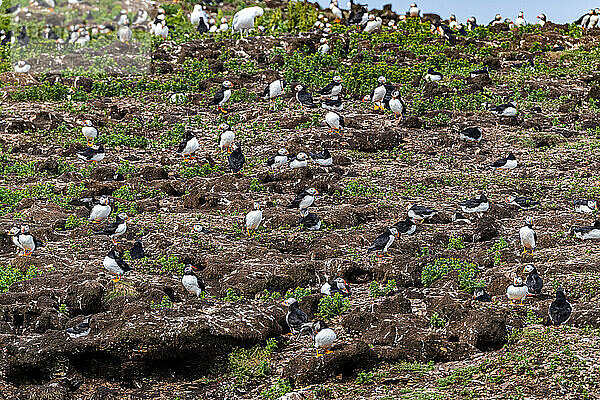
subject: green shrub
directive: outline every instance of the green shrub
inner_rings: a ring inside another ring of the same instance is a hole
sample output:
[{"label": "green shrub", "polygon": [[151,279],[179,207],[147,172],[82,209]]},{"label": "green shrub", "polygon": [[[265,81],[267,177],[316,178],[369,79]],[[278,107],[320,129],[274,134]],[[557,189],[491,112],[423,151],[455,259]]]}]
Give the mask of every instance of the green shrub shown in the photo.
[{"label": "green shrub", "polygon": [[355,380],[356,384],[362,385],[366,384],[370,384],[374,383],[374,373],[372,372],[359,372],[357,375]]},{"label": "green shrub", "polygon": [[192,166],[182,165],[179,170],[180,175],[184,178],[192,178],[197,176],[204,177],[210,175],[214,173],[221,173],[220,168],[216,165],[212,166],[207,163],[201,165],[197,164]]},{"label": "green shrub", "polygon": [[235,290],[232,288],[228,288],[226,291],[226,295],[220,300],[225,301],[237,301],[242,299],[243,297],[237,294]]},{"label": "green shrub", "polygon": [[421,279],[424,286],[427,287],[447,274],[452,271],[458,271],[458,275],[459,287],[462,289],[472,293],[476,288],[485,286],[483,281],[476,279],[478,271],[476,264],[464,261],[454,258],[441,258],[425,265],[423,269]]},{"label": "green shrub", "polygon": [[11,285],[16,282],[27,280],[31,279],[41,274],[41,273],[36,266],[30,266],[26,272],[22,272],[19,268],[8,265],[4,266],[0,266],[0,293],[6,292]]},{"label": "green shrub", "polygon": [[276,382],[268,389],[262,391],[261,396],[266,399],[277,400],[282,396],[292,391],[291,385],[287,379],[285,380],[278,378]]},{"label": "green shrub", "polygon": [[344,297],[340,293],[336,293],[332,296],[326,296],[320,299],[318,307],[318,311],[317,315],[322,318],[327,319],[332,318],[341,314],[350,308],[350,300]]},{"label": "green shrub", "polygon": [[233,374],[236,386],[243,386],[255,379],[264,379],[272,370],[268,359],[277,347],[276,339],[272,338],[267,340],[266,346],[257,345],[249,349],[241,348],[236,348],[229,354],[228,361],[229,368]]},{"label": "green shrub", "polygon": [[371,297],[381,297],[386,296],[398,289],[395,280],[388,280],[382,287],[378,282],[372,281],[369,286]]},{"label": "green shrub", "polygon": [[447,321],[436,312],[433,312],[430,318],[430,324],[432,327],[439,328],[445,327],[447,323]]},{"label": "green shrub", "polygon": [[449,242],[447,246],[448,249],[452,249],[459,250],[463,249],[466,247],[462,238],[460,237],[449,237]]},{"label": "green shrub", "polygon": [[66,230],[70,230],[83,225],[87,224],[88,220],[86,218],[82,218],[78,217],[74,214],[72,214],[68,216],[66,220],[64,229]]},{"label": "green shrub", "polygon": [[169,297],[170,296],[164,295],[166,296],[163,296],[160,303],[156,303],[153,301],[151,301],[151,308],[153,309],[166,308],[171,308],[173,307],[173,303]]}]

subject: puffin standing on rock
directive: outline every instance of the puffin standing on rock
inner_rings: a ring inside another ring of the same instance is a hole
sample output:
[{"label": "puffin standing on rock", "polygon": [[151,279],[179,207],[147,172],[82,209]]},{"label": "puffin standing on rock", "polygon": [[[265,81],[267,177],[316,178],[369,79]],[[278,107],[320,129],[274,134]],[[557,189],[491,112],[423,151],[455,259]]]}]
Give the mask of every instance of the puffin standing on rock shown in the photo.
[{"label": "puffin standing on rock", "polygon": [[82,133],[85,138],[86,138],[87,144],[89,147],[93,146],[94,142],[94,140],[98,137],[98,133],[97,129],[93,126],[93,124],[91,120],[86,120],[84,121],[84,125],[82,128]]},{"label": "puffin standing on rock", "polygon": [[19,247],[23,249],[23,256],[31,256],[36,249],[40,247],[43,247],[43,243],[30,233],[29,225],[22,225],[18,237]]},{"label": "puffin standing on rock", "polygon": [[282,148],[278,150],[277,154],[270,157],[267,161],[267,165],[270,169],[272,173],[273,172],[275,168],[281,167],[287,165],[288,163],[288,156],[289,154],[287,149],[283,148]]},{"label": "puffin standing on rock", "polygon": [[308,163],[308,157],[305,152],[301,152],[291,159],[288,165],[292,169],[307,167]]},{"label": "puffin standing on rock", "polygon": [[314,188],[310,188],[305,190],[298,194],[295,198],[287,207],[289,209],[297,209],[301,211],[308,209],[315,201],[315,197],[319,192]]},{"label": "puffin standing on rock", "polygon": [[326,282],[321,286],[320,293],[330,296],[339,293],[345,296],[350,295],[349,287],[346,281],[343,278],[339,277],[331,281]]},{"label": "puffin standing on rock", "polygon": [[559,288],[556,292],[556,299],[550,304],[548,312],[551,321],[554,326],[558,326],[565,323],[570,319],[572,312],[572,306],[567,300],[563,289]]},{"label": "puffin standing on rock", "polygon": [[89,220],[93,223],[100,223],[108,218],[112,210],[108,196],[102,196],[99,201],[99,204],[94,205],[90,213]]},{"label": "puffin standing on rock", "polygon": [[260,208],[260,203],[255,201],[254,205],[254,209],[246,214],[244,222],[248,237],[250,235],[250,230],[256,231],[261,223],[263,218],[263,214]]},{"label": "puffin standing on rock", "polygon": [[340,133],[342,128],[345,127],[345,124],[343,116],[337,112],[332,110],[327,112],[325,116],[325,121],[330,128],[330,132],[335,133]]},{"label": "puffin standing on rock", "polygon": [[182,278],[182,283],[185,289],[190,293],[199,297],[205,289],[205,286],[201,279],[192,271],[196,268],[188,264],[185,268],[183,277]]},{"label": "puffin standing on rock", "polygon": [[194,154],[199,148],[199,143],[196,137],[192,131],[187,131],[183,139],[179,145],[176,152],[183,156],[183,161],[186,162],[194,158]]},{"label": "puffin standing on rock", "polygon": [[400,93],[397,89],[392,92],[391,98],[389,102],[389,107],[390,109],[394,114],[396,118],[400,118],[403,117],[406,112],[406,105],[400,97]]},{"label": "puffin standing on rock", "polygon": [[223,107],[231,97],[233,84],[227,80],[222,83],[222,87],[216,92],[210,104],[212,106],[217,106],[218,111],[224,113],[228,113]]},{"label": "puffin standing on rock", "polygon": [[513,304],[515,301],[519,301],[522,306],[523,304],[523,299],[527,296],[528,292],[527,286],[523,282],[522,278],[515,276],[513,284],[508,287],[506,292],[508,297]]},{"label": "puffin standing on rock", "polygon": [[230,168],[233,173],[237,173],[240,172],[244,165],[246,160],[241,148],[241,144],[232,144],[233,150],[228,157],[228,163]]},{"label": "puffin standing on rock", "polygon": [[263,90],[262,96],[265,100],[269,100],[272,103],[276,97],[282,96],[284,90],[286,86],[286,83],[284,79],[279,79],[272,82]]},{"label": "puffin standing on rock", "polygon": [[322,88],[318,93],[322,96],[326,98],[330,98],[338,96],[341,92],[342,88],[342,81],[343,83],[342,76],[336,75],[329,84]]},{"label": "puffin standing on rock", "polygon": [[229,152],[231,151],[231,147],[235,140],[235,134],[227,123],[223,123],[219,125],[220,134],[219,135],[219,148],[221,152],[225,150]]},{"label": "puffin standing on rock", "polygon": [[117,276],[113,280],[115,283],[119,281],[124,274],[133,270],[121,257],[120,253],[116,249],[112,249],[105,257],[103,261],[103,267],[107,270],[112,274]]},{"label": "puffin standing on rock", "polygon": [[527,254],[528,251],[530,251],[532,256],[534,256],[534,251],[536,247],[537,239],[537,235],[533,228],[533,217],[529,216],[526,218],[525,225],[519,231],[520,240],[522,247],[523,245],[523,250],[522,254]]},{"label": "puffin standing on rock", "polygon": [[306,313],[299,309],[298,301],[292,297],[287,299],[284,303],[284,305],[288,306],[288,311],[286,315],[286,320],[287,324],[290,329],[289,335],[299,334],[301,329],[304,324],[308,323],[309,319]]},{"label": "puffin standing on rock", "polygon": [[295,94],[296,99],[300,104],[302,109],[311,108],[315,108],[318,106],[313,102],[313,97],[306,89],[303,85],[299,84],[294,87],[295,92],[296,90],[296,96]]},{"label": "puffin standing on rock", "polygon": [[[317,350],[316,357],[320,357],[326,354],[333,353],[330,349],[333,345],[337,337],[334,331],[330,328],[327,325],[324,321],[315,321],[317,322],[305,324],[302,328],[301,334],[308,331],[313,339],[314,346]],[[320,353],[319,350],[321,349],[325,349],[325,353]]]},{"label": "puffin standing on rock", "polygon": [[399,235],[398,230],[394,227],[390,227],[383,233],[376,238],[370,248],[368,248],[367,253],[368,254],[375,251],[378,257],[381,257],[388,252],[389,248],[395,240]]},{"label": "puffin standing on rock", "polygon": [[416,226],[415,222],[413,218],[408,217],[404,220],[402,220],[396,223],[393,227],[397,229],[398,233],[401,235],[410,235],[414,234],[416,230]]},{"label": "puffin standing on rock", "polygon": [[109,236],[114,245],[118,243],[117,238],[125,234],[127,227],[127,222],[130,218],[124,213],[119,213],[116,218],[115,222],[111,223],[105,227],[102,231],[95,232],[94,235],[104,235]]},{"label": "puffin standing on rock", "polygon": [[540,295],[543,287],[543,279],[539,275],[537,269],[533,265],[529,264],[524,267],[523,273],[528,274],[525,282],[528,289],[528,294],[533,296],[534,295]]}]

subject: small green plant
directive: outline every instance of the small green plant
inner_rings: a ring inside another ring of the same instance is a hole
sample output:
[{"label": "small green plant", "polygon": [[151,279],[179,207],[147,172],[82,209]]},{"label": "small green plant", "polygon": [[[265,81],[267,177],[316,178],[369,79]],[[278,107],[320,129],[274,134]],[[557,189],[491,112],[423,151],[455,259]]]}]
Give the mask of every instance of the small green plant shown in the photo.
[{"label": "small green plant", "polygon": [[284,380],[279,377],[276,382],[268,389],[262,391],[261,396],[266,399],[276,400],[288,393],[292,391],[292,387],[288,380]]},{"label": "small green plant", "polygon": [[447,249],[451,249],[460,250],[465,248],[464,240],[460,237],[449,237],[449,242],[447,246]]},{"label": "small green plant", "polygon": [[225,296],[220,300],[224,301],[228,301],[229,302],[241,300],[243,297],[237,294],[235,290],[232,288],[227,288]]},{"label": "small green plant", "polygon": [[509,247],[508,243],[504,238],[500,238],[497,242],[495,242],[491,249],[488,250],[489,253],[493,253],[494,257],[494,265],[498,265],[502,264],[502,252]]},{"label": "small green plant", "polygon": [[30,266],[26,272],[22,272],[19,268],[8,265],[4,266],[0,266],[0,293],[6,292],[13,283],[21,281],[28,280],[40,275],[41,273],[36,266]]},{"label": "small green plant", "polygon": [[446,326],[447,322],[447,321],[436,312],[433,312],[430,318],[430,325],[435,328],[442,328]]},{"label": "small green plant", "polygon": [[326,296],[320,299],[318,307],[318,311],[317,315],[324,319],[328,319],[332,318],[341,314],[350,308],[350,300],[344,297],[340,293],[336,293],[332,296]]},{"label": "small green plant", "polygon": [[66,304],[62,303],[61,303],[58,309],[58,311],[59,313],[64,315],[68,317],[69,316],[69,312]]},{"label": "small green plant", "polygon": [[221,171],[217,165],[212,166],[207,163],[200,165],[194,165],[192,166],[182,165],[179,170],[180,175],[185,178],[189,179],[197,176],[204,177],[208,176],[214,173],[220,173]]},{"label": "small green plant", "polygon": [[464,384],[471,381],[473,378],[474,374],[478,371],[479,367],[477,366],[471,366],[469,367],[459,368],[455,370],[447,377],[438,379],[437,382],[438,386],[442,387],[446,387],[454,385]]},{"label": "small green plant", "polygon": [[73,214],[72,214],[68,216],[66,220],[64,229],[66,230],[70,230],[80,226],[84,225],[88,222],[86,218],[80,218]]},{"label": "small green plant", "polygon": [[386,296],[393,292],[397,290],[397,286],[395,280],[391,279],[386,282],[382,287],[378,282],[372,281],[369,286],[371,297],[381,297]]},{"label": "small green plant", "polygon": [[355,382],[360,385],[370,384],[374,383],[374,373],[372,372],[367,371],[365,372],[359,372],[356,377]]},{"label": "small green plant", "polygon": [[229,368],[233,375],[237,386],[243,386],[255,379],[264,379],[271,371],[271,367],[268,359],[277,347],[276,339],[272,338],[267,340],[265,347],[258,345],[248,349],[244,348],[236,348],[230,353],[228,358],[229,362]]},{"label": "small green plant", "polygon": [[264,191],[264,187],[260,184],[257,178],[253,178],[250,184],[250,188],[249,186],[250,191],[259,192]]},{"label": "small green plant", "polygon": [[160,303],[156,303],[153,301],[151,301],[151,308],[154,309],[169,308],[173,308],[173,303],[169,297],[170,296],[164,295],[166,296],[163,296]]},{"label": "small green plant", "polygon": [[478,271],[476,264],[468,262],[455,258],[440,258],[425,265],[423,269],[421,278],[422,282],[425,287],[429,286],[447,274],[452,271],[458,271],[458,279],[460,288],[469,292],[472,293],[476,288],[485,286],[483,281],[476,279]]},{"label": "small green plant", "polygon": [[527,310],[526,321],[527,325],[532,325],[539,324],[543,323],[543,319],[542,317],[538,317],[536,313],[533,310],[529,309]]},{"label": "small green plant", "polygon": [[310,295],[311,293],[310,289],[307,288],[297,287],[293,290],[288,288],[288,290],[284,296],[285,299],[292,298],[292,297],[296,299],[299,302],[304,298]]}]

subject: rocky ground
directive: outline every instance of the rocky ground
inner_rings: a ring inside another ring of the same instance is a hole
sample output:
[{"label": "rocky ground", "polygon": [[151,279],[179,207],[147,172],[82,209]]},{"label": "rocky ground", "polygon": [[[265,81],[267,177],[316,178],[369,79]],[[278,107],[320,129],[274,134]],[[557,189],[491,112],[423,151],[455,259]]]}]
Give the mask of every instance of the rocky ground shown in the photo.
[{"label": "rocky ground", "polygon": [[[248,37],[247,42],[225,37],[164,41],[153,50],[147,75],[110,77],[81,73],[0,73],[1,230],[25,224],[46,244],[31,257],[20,257],[7,234],[0,238],[0,264],[4,266],[0,298],[0,399],[276,399],[288,392],[286,399],[438,399],[479,398],[498,399],[599,398],[600,354],[598,296],[600,292],[599,244],[575,240],[569,233],[572,226],[591,225],[596,217],[574,213],[572,201],[578,198],[600,198],[600,140],[597,31],[573,34],[567,26],[526,32],[501,31],[469,36],[453,48],[427,33],[421,43],[441,52],[406,50],[393,34],[368,37],[346,32],[331,36],[341,49],[330,59],[313,58],[321,34],[311,33]],[[339,275],[351,284],[350,308],[327,321],[339,336],[332,353],[316,359],[309,337],[289,339],[281,297],[290,290],[308,289],[299,304],[312,318],[318,318],[321,284]],[[100,263],[113,246],[107,237],[92,235],[99,227],[86,223],[88,212],[76,199],[108,195],[132,218],[120,249],[128,250],[136,239],[142,241],[148,258],[131,261],[134,271],[115,284]],[[345,117],[347,126],[340,134],[331,134],[323,122],[324,110],[302,110],[288,92],[273,108],[256,96],[268,82],[282,75],[316,89],[339,71],[347,84]],[[365,251],[376,236],[406,215],[407,206],[414,203],[435,207],[440,213],[410,237],[401,237],[382,260]],[[401,120],[357,100],[388,67],[388,79],[401,88],[409,112]],[[334,157],[334,167],[269,172],[265,160],[283,146],[292,154],[329,149]],[[477,303],[454,270],[424,288],[423,279],[437,262],[452,258],[477,266],[469,283],[484,284],[493,303]],[[524,306],[511,305],[504,295],[507,287],[529,262],[535,265],[546,283],[542,296],[527,299]],[[216,144],[217,126],[225,121],[232,125],[248,162],[240,174],[232,174]],[[323,219],[323,228],[315,233],[298,228],[298,213],[285,208],[297,193],[311,186],[321,192],[311,210]],[[107,149],[107,159],[92,167],[74,157],[86,144],[79,131],[84,118],[93,120]],[[491,200],[491,210],[468,225],[451,222],[458,202],[485,192]],[[575,312],[564,327],[550,328],[547,310],[558,286],[565,287]],[[184,291],[181,281],[184,263],[196,265],[207,287],[207,297],[198,299]],[[539,245],[534,258],[522,255],[517,232],[529,214],[534,216]],[[207,106],[207,101],[225,77],[233,82],[235,94],[225,116]],[[184,164],[175,150],[185,129],[194,131],[201,145],[196,160]],[[249,238],[242,229],[243,218],[257,200],[264,205],[264,225]],[[517,100],[519,116],[501,119],[485,110],[484,101]],[[541,208],[526,212],[504,203],[511,193],[539,199]],[[515,171],[493,172],[485,166],[512,151],[520,163]],[[439,85],[418,80],[428,61],[443,69],[446,77]],[[92,314],[90,335],[73,340],[63,331]],[[475,145],[460,141],[457,133],[466,126],[483,127],[484,139]],[[468,78],[468,69],[488,65],[491,78]],[[534,70],[514,70],[512,63],[535,58]],[[386,295],[374,296],[373,282],[393,285]],[[186,93],[183,105],[168,102],[173,91]],[[208,228],[207,233],[190,233],[194,223]],[[548,51],[555,43],[567,46],[566,52]],[[116,172],[124,173],[125,181],[112,180]]]}]

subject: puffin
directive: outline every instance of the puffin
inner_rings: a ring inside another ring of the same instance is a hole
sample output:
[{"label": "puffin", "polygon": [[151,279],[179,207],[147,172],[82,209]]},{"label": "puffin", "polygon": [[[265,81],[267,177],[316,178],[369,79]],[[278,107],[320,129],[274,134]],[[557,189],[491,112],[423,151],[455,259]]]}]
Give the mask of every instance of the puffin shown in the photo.
[{"label": "puffin", "polygon": [[244,220],[246,230],[249,237],[250,235],[250,230],[256,231],[261,224],[263,217],[262,212],[260,208],[260,203],[254,201],[253,210],[247,213],[245,217],[245,222]]},{"label": "puffin", "polygon": [[386,77],[380,76],[377,81],[377,85],[370,95],[365,97],[365,100],[370,100],[374,105],[374,111],[379,109],[383,110],[384,108],[383,102],[386,95],[386,82],[387,84]]},{"label": "puffin", "polygon": [[103,230],[95,232],[94,235],[105,235],[109,237],[114,244],[118,244],[117,238],[125,234],[127,229],[127,221],[130,219],[126,213],[119,213],[116,218],[115,222],[113,222],[105,226]]},{"label": "puffin", "polygon": [[22,8],[20,4],[18,2],[17,5],[10,7],[8,7],[5,11],[6,14],[10,15],[15,16],[21,12]]},{"label": "puffin", "polygon": [[329,296],[339,293],[344,296],[348,296],[350,294],[349,287],[346,281],[343,278],[339,277],[333,280],[326,282],[322,285],[320,289],[320,293]]},{"label": "puffin", "polygon": [[577,199],[579,200],[574,200],[575,212],[580,213],[592,213],[598,209],[597,201],[596,200],[586,199]]},{"label": "puffin", "polygon": [[97,162],[102,161],[105,157],[105,151],[103,145],[97,146],[91,146],[84,149],[76,153],[77,157],[83,160],[90,162]]},{"label": "puffin", "polygon": [[91,120],[88,119],[83,122],[84,126],[82,128],[82,133],[85,138],[86,138],[87,144],[89,147],[93,146],[94,142],[94,141],[98,136],[98,132],[97,128],[94,127],[93,124]]},{"label": "puffin", "polygon": [[520,241],[523,248],[523,254],[527,254],[528,251],[530,251],[532,256],[534,255],[534,251],[536,247],[537,241],[537,235],[533,228],[533,222],[534,220],[532,216],[528,216],[525,221],[525,225],[519,231]]},{"label": "puffin", "polygon": [[381,257],[388,252],[389,247],[392,245],[395,240],[399,235],[398,230],[394,227],[390,227],[384,232],[375,239],[372,244],[367,250],[367,254],[376,251],[378,257]]},{"label": "puffin", "polygon": [[[330,328],[329,328],[325,322],[320,320],[308,325],[308,329],[313,339],[314,346],[317,350],[316,358],[332,353],[330,349],[334,344],[337,337],[334,331]],[[323,353],[319,353],[320,349],[324,349],[326,351]],[[303,332],[304,330],[307,328],[303,328]]]},{"label": "puffin", "polygon": [[197,26],[196,30],[199,34],[203,34],[209,32],[209,28],[206,24],[204,20],[204,19],[201,18],[198,23]]},{"label": "puffin", "polygon": [[286,81],[283,79],[279,79],[274,81],[267,85],[263,91],[262,95],[263,99],[273,102],[275,98],[281,96],[286,86]]},{"label": "puffin", "polygon": [[540,202],[531,198],[527,197],[519,196],[514,196],[512,195],[505,198],[506,203],[516,206],[523,210],[532,210],[540,206]]},{"label": "puffin", "polygon": [[340,113],[331,110],[326,113],[325,117],[325,121],[330,128],[330,132],[334,133],[340,133],[341,129],[345,127],[344,117]]},{"label": "puffin", "polygon": [[513,304],[515,301],[519,301],[522,306],[523,301],[528,294],[528,290],[526,285],[523,282],[522,278],[518,276],[514,278],[513,284],[508,287],[506,292],[507,296]]},{"label": "puffin", "polygon": [[330,153],[327,149],[325,149],[321,152],[309,153],[310,158],[317,164],[324,167],[328,167],[332,165],[333,162],[332,157]]},{"label": "puffin", "polygon": [[237,173],[241,171],[245,163],[245,157],[242,151],[240,144],[232,144],[233,150],[228,157],[228,163],[230,168],[233,173]]},{"label": "puffin", "polygon": [[140,25],[144,23],[148,20],[148,12],[145,10],[139,10],[136,14],[135,19],[134,17],[133,25]]},{"label": "puffin", "polygon": [[484,67],[483,69],[475,70],[471,71],[470,73],[470,77],[473,78],[482,75],[489,75],[489,72],[488,67]]},{"label": "puffin", "polygon": [[117,36],[122,43],[127,43],[127,44],[131,41],[133,33],[130,27],[126,25],[122,25],[117,32]]},{"label": "puffin", "polygon": [[545,14],[541,14],[537,16],[538,22],[537,20],[537,25],[541,26],[542,28],[547,22],[547,18]]},{"label": "puffin", "polygon": [[326,38],[321,38],[320,40],[320,44],[317,50],[317,52],[323,55],[328,54],[330,47]]},{"label": "puffin", "polygon": [[219,148],[221,152],[226,151],[230,152],[236,137],[234,132],[231,130],[230,125],[226,123],[221,123],[218,128],[220,132],[219,135]]},{"label": "puffin", "polygon": [[470,220],[460,213],[456,212],[452,215],[452,222],[460,224],[470,224],[472,223],[471,220]]},{"label": "puffin", "polygon": [[190,233],[194,234],[201,233],[209,233],[209,231],[207,228],[200,224],[194,224],[191,229]]},{"label": "puffin", "polygon": [[413,218],[408,217],[404,220],[402,220],[393,225],[393,227],[397,230],[400,235],[411,235],[415,233],[416,231],[416,224]]},{"label": "puffin", "polygon": [[476,142],[480,142],[482,138],[482,136],[483,130],[479,127],[468,127],[459,132],[459,135],[460,139],[467,141]]},{"label": "puffin", "polygon": [[426,82],[430,82],[441,81],[443,78],[443,74],[434,70],[433,68],[428,68],[428,70],[424,78]]},{"label": "puffin", "polygon": [[420,15],[420,10],[417,6],[416,3],[411,3],[407,14],[410,17],[419,17]]},{"label": "puffin", "polygon": [[26,62],[21,60],[22,61],[18,61],[16,65],[14,67],[14,71],[18,73],[27,73],[30,71],[31,67],[31,65]]},{"label": "puffin", "polygon": [[60,38],[53,29],[50,25],[46,25],[42,33],[43,38],[48,40],[57,41],[61,40]]},{"label": "puffin", "polygon": [[464,213],[483,213],[489,210],[490,203],[486,195],[482,194],[477,197],[473,199],[469,199],[465,201],[458,203]]},{"label": "puffin", "polygon": [[90,323],[91,317],[85,317],[83,322],[79,323],[72,327],[66,329],[65,331],[69,336],[69,337],[73,339],[87,336],[91,332]]},{"label": "puffin", "polygon": [[476,28],[478,27],[478,25],[475,17],[473,16],[469,18],[468,18],[466,23],[467,27],[467,30],[472,31]]},{"label": "puffin", "polygon": [[299,333],[303,325],[309,322],[309,319],[306,313],[304,313],[299,307],[298,302],[295,298],[291,297],[284,302],[284,305],[288,306],[288,310],[286,316],[286,321],[292,335]]},{"label": "puffin", "polygon": [[330,3],[329,8],[335,17],[334,23],[340,23],[343,18],[343,14],[342,11],[338,6],[338,1],[336,0],[332,0]]},{"label": "puffin", "polygon": [[409,217],[416,221],[423,221],[434,216],[438,212],[431,208],[425,206],[421,206],[416,204],[411,204],[407,209]]},{"label": "puffin", "polygon": [[594,13],[594,9],[590,9],[590,11],[582,16],[576,21],[574,23],[580,26],[584,29],[586,29],[589,23],[589,21],[591,17]]},{"label": "puffin", "polygon": [[115,21],[119,26],[125,25],[129,23],[129,19],[126,10],[121,10],[120,14],[116,16]]},{"label": "puffin", "polygon": [[220,89],[216,92],[210,104],[212,106],[217,106],[218,111],[224,113],[228,113],[223,107],[231,97],[233,84],[229,80],[225,80],[222,84]]},{"label": "puffin", "polygon": [[596,9],[594,9],[593,13],[590,17],[589,22],[587,28],[589,29],[593,29],[597,26],[598,22],[600,19],[600,11],[597,7]]},{"label": "puffin", "polygon": [[514,102],[510,102],[505,104],[499,105],[495,107],[490,108],[490,112],[498,116],[502,116],[511,117],[516,116],[518,112],[516,103]]},{"label": "puffin", "polygon": [[193,271],[194,267],[188,264],[184,270],[184,274],[182,278],[182,283],[185,289],[190,293],[199,297],[205,289],[205,286],[203,282]]},{"label": "puffin", "polygon": [[321,104],[324,109],[331,111],[343,111],[344,107],[343,103],[340,97],[338,96],[334,96],[336,97],[329,98],[325,98],[323,99]]},{"label": "puffin", "polygon": [[499,159],[490,164],[489,167],[495,170],[511,170],[517,167],[517,162],[516,158],[512,152],[510,152],[507,156]]},{"label": "puffin", "polygon": [[186,103],[188,99],[187,100],[187,96],[185,93],[177,92],[170,95],[169,100],[172,104],[176,104],[180,105]]},{"label": "puffin", "polygon": [[313,204],[315,200],[315,196],[318,195],[318,191],[314,188],[308,188],[298,194],[291,203],[287,205],[287,209],[297,209],[301,211],[306,210]]},{"label": "puffin", "polygon": [[99,203],[93,206],[90,213],[89,220],[93,223],[100,223],[107,219],[112,211],[109,198],[107,196],[103,196],[99,199]]},{"label": "puffin", "polygon": [[528,294],[532,296],[535,295],[540,295],[544,284],[543,279],[539,275],[537,269],[533,265],[529,264],[524,267],[523,272],[524,274],[528,274],[525,282],[528,289]]},{"label": "puffin", "polygon": [[145,254],[142,242],[140,240],[136,240],[132,247],[130,248],[129,253],[131,259],[134,260],[141,259],[145,257]]},{"label": "puffin", "polygon": [[21,231],[22,230],[18,227],[14,227],[9,230],[8,234],[11,238],[14,245],[18,247],[17,254],[19,255],[23,255],[24,251],[23,247],[19,241],[19,235]]},{"label": "puffin", "polygon": [[315,108],[318,106],[313,102],[313,97],[306,89],[302,84],[297,84],[294,89],[296,92],[295,98],[300,104],[303,109],[308,108]]},{"label": "puffin", "polygon": [[132,269],[121,257],[120,253],[116,249],[112,249],[105,257],[103,261],[103,267],[107,270],[112,274],[117,276],[113,280],[115,283],[119,281],[123,275],[132,270]]},{"label": "puffin", "polygon": [[29,225],[22,225],[18,237],[18,241],[20,246],[23,250],[23,256],[31,256],[36,249],[44,246],[43,243],[30,233]]},{"label": "puffin", "polygon": [[452,30],[456,31],[458,29],[459,25],[455,15],[454,14],[450,15],[448,25]]},{"label": "puffin", "polygon": [[310,231],[318,231],[321,227],[321,220],[317,214],[308,212],[308,210],[302,210],[300,213],[301,217],[298,223],[301,226]]},{"label": "puffin", "polygon": [[503,23],[502,18],[500,14],[496,14],[494,20],[492,20],[489,24],[490,26],[494,26]]},{"label": "puffin", "polygon": [[394,114],[396,118],[399,118],[403,116],[406,112],[406,106],[402,99],[400,97],[400,93],[397,89],[392,92],[391,98],[389,101],[389,108]]},{"label": "puffin", "polygon": [[256,17],[260,17],[264,14],[264,10],[260,7],[254,6],[245,8],[237,12],[233,17],[231,27],[233,32],[240,31],[240,39],[243,39],[243,32],[248,31],[254,27]]},{"label": "puffin", "polygon": [[474,291],[473,300],[475,300],[481,302],[491,302],[492,300],[490,295],[486,292],[484,288],[476,288]]},{"label": "puffin", "polygon": [[517,18],[515,19],[514,24],[515,26],[520,27],[525,27],[527,24],[524,18],[524,14],[523,11],[520,11]]},{"label": "puffin", "polygon": [[369,15],[367,23],[364,29],[363,30],[364,33],[370,33],[374,32],[380,28],[383,22],[381,18],[377,16],[377,17],[373,15]]},{"label": "puffin", "polygon": [[325,98],[329,98],[340,95],[342,88],[342,81],[343,83],[342,76],[336,75],[329,84],[324,87],[318,91],[318,94]]},{"label": "puffin", "polygon": [[572,229],[572,234],[577,238],[583,240],[600,239],[600,220],[596,220],[594,224],[590,226],[574,227]]},{"label": "puffin", "polygon": [[272,172],[276,168],[284,166],[288,164],[288,154],[289,156],[288,150],[284,148],[280,148],[277,153],[269,158],[266,163]]},{"label": "puffin", "polygon": [[21,46],[25,46],[29,44],[30,40],[30,38],[27,32],[27,26],[23,25],[20,32],[17,36],[17,43]]},{"label": "puffin", "polygon": [[200,4],[195,4],[192,12],[190,15],[190,23],[194,26],[198,26],[201,20],[205,25],[205,27],[208,22],[208,16],[203,8],[204,7]]},{"label": "puffin", "polygon": [[556,298],[550,305],[548,310],[548,314],[553,325],[558,326],[565,323],[570,319],[572,312],[572,307],[566,298],[563,288],[558,288],[556,292]]},{"label": "puffin", "polygon": [[177,153],[183,156],[183,161],[186,162],[196,157],[194,155],[197,150],[198,150],[200,146],[198,141],[196,137],[193,132],[188,130],[185,135],[178,147]]},{"label": "puffin", "polygon": [[11,30],[9,30],[2,38],[1,42],[0,40],[0,45],[5,46],[5,45],[14,44],[16,41],[16,37],[14,36],[14,32]]},{"label": "puffin", "polygon": [[354,1],[350,1],[350,12],[349,16],[347,20],[347,25],[361,25],[365,23],[366,23],[368,16],[368,11],[364,6],[360,6],[359,10],[355,12],[352,6]]},{"label": "puffin", "polygon": [[289,167],[293,169],[307,167],[308,163],[308,157],[305,152],[301,152],[291,159],[289,163]]}]

